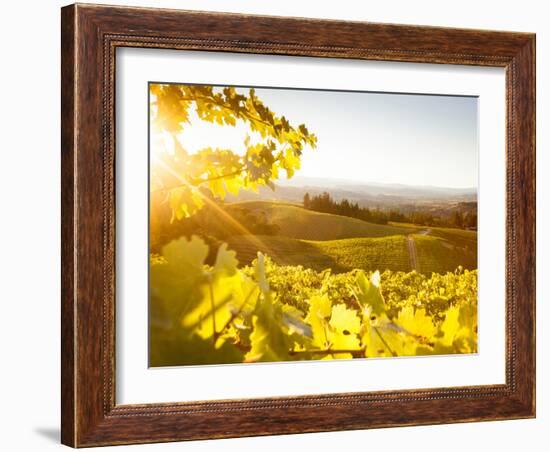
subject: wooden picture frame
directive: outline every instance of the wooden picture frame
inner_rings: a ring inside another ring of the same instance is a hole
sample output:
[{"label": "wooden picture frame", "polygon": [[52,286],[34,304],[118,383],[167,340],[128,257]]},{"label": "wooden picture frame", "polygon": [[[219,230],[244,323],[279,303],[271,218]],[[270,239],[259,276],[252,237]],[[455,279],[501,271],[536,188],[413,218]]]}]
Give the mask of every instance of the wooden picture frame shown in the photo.
[{"label": "wooden picture frame", "polygon": [[[289,18],[75,4],[62,8],[62,369],[62,443],[75,447],[358,429],[396,426],[526,418],[535,417],[535,34]],[[504,67],[506,74],[506,383],[501,385],[318,395],[204,402],[181,402],[141,405],[115,405],[115,145],[114,122],[115,50],[119,47],[138,47],[393,61]]]}]

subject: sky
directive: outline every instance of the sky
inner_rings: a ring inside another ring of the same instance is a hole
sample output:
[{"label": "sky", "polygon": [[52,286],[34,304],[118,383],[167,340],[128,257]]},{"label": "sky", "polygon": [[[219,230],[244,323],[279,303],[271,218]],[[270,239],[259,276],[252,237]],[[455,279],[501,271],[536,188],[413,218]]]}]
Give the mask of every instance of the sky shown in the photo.
[{"label": "sky", "polygon": [[[476,188],[478,184],[478,103],[476,97],[466,97],[356,92],[255,88],[256,94],[274,113],[285,116],[294,127],[302,123],[319,138],[316,150],[308,148],[304,151],[299,176],[306,177],[343,179],[364,183],[381,183],[460,188]],[[221,127],[212,125],[192,116],[192,127],[187,127],[179,138],[185,148],[192,152],[206,146],[230,148],[244,153],[244,138],[248,130],[243,122],[236,127]],[[236,88],[241,94],[249,91],[245,88]]]}]

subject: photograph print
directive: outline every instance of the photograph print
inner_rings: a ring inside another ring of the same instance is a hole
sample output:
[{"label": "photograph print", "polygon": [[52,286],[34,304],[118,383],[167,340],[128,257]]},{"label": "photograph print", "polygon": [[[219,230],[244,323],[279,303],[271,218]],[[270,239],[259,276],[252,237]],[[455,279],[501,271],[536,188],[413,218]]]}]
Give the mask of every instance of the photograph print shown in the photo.
[{"label": "photograph print", "polygon": [[150,82],[149,89],[149,367],[319,360],[384,358],[477,353],[478,271],[477,253],[478,171],[478,97]]}]

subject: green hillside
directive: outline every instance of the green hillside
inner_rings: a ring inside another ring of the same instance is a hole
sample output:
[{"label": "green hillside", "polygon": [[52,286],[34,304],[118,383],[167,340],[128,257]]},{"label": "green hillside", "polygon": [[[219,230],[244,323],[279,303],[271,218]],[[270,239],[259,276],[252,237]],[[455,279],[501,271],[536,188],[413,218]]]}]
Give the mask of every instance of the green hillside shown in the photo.
[{"label": "green hillside", "polygon": [[261,236],[243,235],[231,237],[228,241],[229,248],[237,252],[237,257],[241,265],[248,265],[256,256],[258,251],[267,254],[277,263],[281,265],[300,265],[320,271],[329,268],[336,272],[346,272],[356,268],[368,270],[385,269],[400,271],[410,271],[410,265],[405,236],[395,236],[380,238],[362,238],[319,241],[301,240],[278,236]]},{"label": "green hillside", "polygon": [[228,204],[222,209],[212,209],[200,225],[200,232],[215,239],[214,243],[227,242],[230,249],[236,250],[240,265],[248,265],[257,255],[258,250],[267,255],[280,265],[300,265],[320,271],[329,268],[336,272],[346,272],[353,269],[407,271],[415,270],[424,273],[453,271],[460,265],[468,269],[477,268],[477,232],[458,229],[432,227],[394,223],[387,225],[379,225],[348,217],[311,211],[294,204],[264,201],[248,201]]},{"label": "green hillside", "polygon": [[452,228],[444,228],[437,227],[433,228],[430,228],[430,235],[442,238],[458,246],[463,247],[467,247],[473,251],[477,251],[477,231],[464,230],[460,229]]},{"label": "green hillside", "polygon": [[447,232],[447,240],[442,238],[430,235],[421,235],[417,234],[413,235],[416,246],[419,264],[419,271],[425,273],[444,273],[448,271],[454,271],[458,265],[462,265],[466,269],[477,269],[477,249],[474,243],[465,239],[459,234]]},{"label": "green hillside", "polygon": [[251,201],[231,204],[226,207],[229,212],[233,209],[246,209],[264,217],[269,222],[275,224],[279,227],[279,235],[296,239],[313,240],[332,240],[365,237],[382,237],[407,234],[414,232],[415,228],[404,226],[381,225],[370,223],[354,218],[311,211],[296,205],[262,201]]}]

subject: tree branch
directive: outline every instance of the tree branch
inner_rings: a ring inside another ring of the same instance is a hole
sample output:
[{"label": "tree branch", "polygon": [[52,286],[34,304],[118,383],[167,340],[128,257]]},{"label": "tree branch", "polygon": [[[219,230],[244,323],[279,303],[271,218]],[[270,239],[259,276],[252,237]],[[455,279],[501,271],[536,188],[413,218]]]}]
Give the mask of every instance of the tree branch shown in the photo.
[{"label": "tree branch", "polygon": [[156,189],[151,191],[151,193],[162,192],[168,191],[186,186],[190,184],[194,186],[198,186],[204,183],[221,179],[223,179],[237,175],[243,172],[246,169],[243,167],[233,172],[216,176],[211,178],[195,180],[188,183],[183,183],[171,186],[163,187]]},{"label": "tree branch", "polygon": [[[209,102],[233,113],[236,111],[231,106],[224,102],[221,103],[209,97],[199,96],[194,97],[190,98],[183,97],[179,99],[182,101],[191,102],[196,102],[197,100],[201,100]],[[238,111],[237,118],[239,114],[244,116],[248,118],[249,120],[261,123],[272,128],[274,127],[274,125],[255,116],[242,111]]]},{"label": "tree branch", "polygon": [[[194,180],[187,183],[183,183],[171,186],[166,187],[162,187],[151,191],[150,193],[164,192],[179,188],[186,186],[190,184],[194,186],[198,186],[205,183],[238,175],[247,169],[242,164],[241,168],[230,173],[219,175],[211,178]],[[282,153],[287,149],[286,143],[279,152]],[[279,162],[281,160],[281,156],[276,158],[273,163]]]}]

